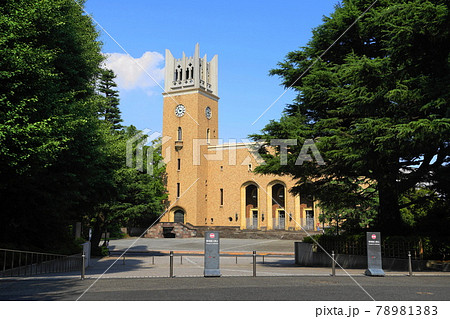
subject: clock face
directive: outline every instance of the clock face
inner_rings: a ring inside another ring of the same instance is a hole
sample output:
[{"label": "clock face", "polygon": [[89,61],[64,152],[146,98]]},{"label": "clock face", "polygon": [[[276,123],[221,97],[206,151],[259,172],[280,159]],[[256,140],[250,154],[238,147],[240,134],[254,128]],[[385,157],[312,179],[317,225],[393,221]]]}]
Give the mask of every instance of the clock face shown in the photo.
[{"label": "clock face", "polygon": [[175,109],[175,113],[177,117],[182,117],[185,113],[185,106],[181,104],[180,104],[178,105],[177,105]]},{"label": "clock face", "polygon": [[208,106],[207,108],[206,106],[205,113],[207,119],[211,119],[212,115],[212,112],[210,107]]}]

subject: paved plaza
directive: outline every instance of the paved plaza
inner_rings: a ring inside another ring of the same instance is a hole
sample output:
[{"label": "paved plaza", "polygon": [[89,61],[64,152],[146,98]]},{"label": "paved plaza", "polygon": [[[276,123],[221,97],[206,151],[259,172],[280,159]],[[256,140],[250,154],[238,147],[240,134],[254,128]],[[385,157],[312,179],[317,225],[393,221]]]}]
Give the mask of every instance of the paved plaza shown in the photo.
[{"label": "paved plaza", "polygon": [[[99,259],[93,259],[92,264],[86,271],[86,279],[107,278],[138,278],[161,277],[169,277],[170,271],[169,265],[170,260],[168,255],[149,257],[135,256],[123,258],[113,257],[106,257]],[[262,256],[258,256],[257,261],[256,272],[257,276],[322,276],[331,274],[331,268],[319,268],[299,267],[294,264],[294,257],[276,257],[264,256],[264,262]],[[230,277],[235,276],[253,276],[253,262],[252,257],[232,256],[220,257],[220,267],[222,276]],[[204,256],[186,256],[174,255],[174,277],[203,277],[203,270]],[[363,276],[364,270],[360,269],[342,270],[337,268],[336,275],[341,276],[347,276],[346,272],[354,276]],[[53,277],[70,278],[80,278],[79,272],[70,273],[54,274]],[[395,275],[406,275],[406,273],[395,273]]]},{"label": "paved plaza", "polygon": [[[204,257],[198,254],[203,253],[204,238],[176,239],[144,239],[128,238],[130,239],[114,240],[110,241],[109,246],[110,250],[115,253],[108,257],[98,258],[92,258],[90,266],[86,270],[86,279],[109,278],[162,278],[170,276],[170,261],[169,252],[174,250],[173,265],[174,277],[204,277]],[[287,240],[233,239],[221,239],[220,244],[221,248],[220,269],[222,277],[253,276],[253,262],[252,251],[257,251],[256,266],[256,276],[260,277],[281,276],[331,276],[331,262],[329,267],[301,267],[296,265],[293,254],[295,241]],[[336,270],[336,276],[364,276],[365,269],[341,269],[337,265]],[[39,275],[34,278],[80,278],[80,272],[75,272]],[[415,276],[450,276],[450,273],[428,272],[414,273]],[[408,272],[404,271],[386,271],[386,276],[407,276]],[[121,253],[129,248],[125,257],[120,257]]]},{"label": "paved plaza", "polygon": [[[359,285],[363,287],[378,300],[448,300],[450,293],[450,273],[428,272],[415,273],[411,279],[406,272],[386,272],[386,277],[364,277],[364,269],[336,269],[336,277],[331,277],[331,268],[320,268],[300,267],[294,264],[293,247],[295,241],[281,240],[258,240],[222,239],[220,263],[221,278],[204,278],[203,271],[204,257],[197,254],[203,253],[203,239],[139,239],[130,250],[137,252],[120,258],[120,252],[128,248],[136,239],[132,238],[110,242],[110,249],[119,251],[118,255],[92,259],[91,264],[86,270],[85,280],[80,280],[80,272],[51,274],[22,278],[0,278],[0,300],[76,300],[83,294],[82,300],[371,300]],[[176,252],[173,258],[174,278],[168,278],[170,273],[170,262],[169,251]],[[257,251],[256,277],[253,277],[253,258],[249,255],[253,250]],[[153,256],[145,255],[142,251],[151,251]]]},{"label": "paved plaza", "polygon": [[[123,250],[129,248],[136,251],[142,250],[151,251],[204,251],[204,238],[187,238],[183,239],[175,238],[170,239],[134,238],[128,238],[130,239],[111,240],[108,247],[112,250]],[[258,252],[281,252],[294,253],[294,246],[295,240],[265,239],[244,239],[222,238],[220,241],[220,250],[223,252],[237,251],[235,252],[251,252],[254,250]]]}]

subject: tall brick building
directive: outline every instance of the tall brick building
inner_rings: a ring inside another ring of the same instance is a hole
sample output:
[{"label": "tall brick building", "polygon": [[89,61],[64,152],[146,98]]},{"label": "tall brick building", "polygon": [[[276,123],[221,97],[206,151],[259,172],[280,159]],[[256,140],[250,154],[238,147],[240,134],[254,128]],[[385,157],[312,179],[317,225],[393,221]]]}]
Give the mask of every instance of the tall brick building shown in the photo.
[{"label": "tall brick building", "polygon": [[201,58],[198,43],[193,57],[187,57],[184,53],[180,59],[174,58],[170,51],[166,49],[165,88],[163,107],[163,132],[164,140],[163,155],[167,164],[167,184],[171,208],[161,221],[166,222],[180,222],[197,226],[233,226],[242,229],[255,229],[266,230],[275,229],[298,230],[302,227],[309,230],[317,230],[319,210],[309,196],[293,195],[288,190],[296,184],[289,176],[266,176],[256,175],[253,171],[258,164],[258,159],[252,151],[253,143],[241,143],[219,144],[218,107],[218,58],[216,54],[209,62],[206,55]]}]

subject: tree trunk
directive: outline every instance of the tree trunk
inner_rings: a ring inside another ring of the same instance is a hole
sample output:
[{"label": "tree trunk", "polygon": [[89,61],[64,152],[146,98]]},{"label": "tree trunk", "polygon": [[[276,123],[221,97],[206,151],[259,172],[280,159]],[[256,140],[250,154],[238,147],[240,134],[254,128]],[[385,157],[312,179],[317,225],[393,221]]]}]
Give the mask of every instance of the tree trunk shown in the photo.
[{"label": "tree trunk", "polygon": [[395,178],[384,178],[378,180],[379,204],[379,212],[376,225],[379,231],[386,235],[399,234],[404,233],[404,224],[401,217],[398,201],[399,198],[396,179]]},{"label": "tree trunk", "polygon": [[102,227],[101,223],[97,221],[93,226],[91,241],[91,254],[94,255],[99,255],[100,253],[99,245],[101,240],[102,231]]}]

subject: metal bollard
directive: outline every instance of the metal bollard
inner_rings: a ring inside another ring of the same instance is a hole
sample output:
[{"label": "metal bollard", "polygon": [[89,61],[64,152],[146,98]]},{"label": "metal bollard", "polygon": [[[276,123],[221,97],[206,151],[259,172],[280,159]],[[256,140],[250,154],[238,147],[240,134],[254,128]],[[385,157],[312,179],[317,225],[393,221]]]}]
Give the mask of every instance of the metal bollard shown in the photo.
[{"label": "metal bollard", "polygon": [[333,250],[332,252],[332,272],[331,276],[335,276],[335,254]]},{"label": "metal bollard", "polygon": [[265,259],[264,258],[265,256],[263,254],[262,259],[262,263],[265,264]]},{"label": "metal bollard", "polygon": [[170,273],[169,277],[171,278],[175,277],[173,275],[173,251],[170,251]]},{"label": "metal bollard", "polygon": [[411,253],[412,252],[408,251],[408,256],[409,264],[408,262],[409,272],[409,276],[412,276],[413,275],[412,270],[412,264]]},{"label": "metal bollard", "polygon": [[82,263],[81,276],[81,280],[84,280],[85,278],[85,263],[86,257],[84,253],[82,255]]},{"label": "metal bollard", "polygon": [[236,265],[238,262],[238,256],[237,255],[235,256],[236,260]]},{"label": "metal bollard", "polygon": [[154,265],[155,264],[154,260],[154,256],[152,256],[152,264]]},{"label": "metal bollard", "polygon": [[180,262],[182,266],[183,263],[183,256],[180,256]]},{"label": "metal bollard", "polygon": [[253,251],[253,277],[256,277],[256,251]]}]

